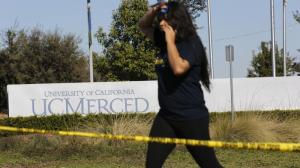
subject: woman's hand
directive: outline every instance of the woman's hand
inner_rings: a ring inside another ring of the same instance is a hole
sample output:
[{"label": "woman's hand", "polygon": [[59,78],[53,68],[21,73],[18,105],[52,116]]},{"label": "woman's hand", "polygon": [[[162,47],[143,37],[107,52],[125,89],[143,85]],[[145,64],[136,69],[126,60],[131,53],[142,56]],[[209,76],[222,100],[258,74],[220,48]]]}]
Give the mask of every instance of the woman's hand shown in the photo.
[{"label": "woman's hand", "polygon": [[142,18],[141,17],[138,23],[139,28],[149,39],[153,40],[154,38],[153,39],[154,28],[152,27],[153,21],[157,14],[161,8],[166,6],[165,3],[159,3],[149,8],[147,12],[146,12]]},{"label": "woman's hand", "polygon": [[174,75],[177,76],[183,75],[185,73],[190,69],[190,65],[189,62],[181,57],[175,43],[176,37],[176,30],[175,30],[164,20],[163,19],[160,23],[160,26],[161,30],[165,32],[165,37],[167,45],[168,60]]},{"label": "woman's hand", "polygon": [[166,33],[165,34],[166,43],[174,43],[175,45],[176,35],[176,31],[166,22],[168,21],[163,20],[160,22],[160,26],[161,30],[162,30]]}]

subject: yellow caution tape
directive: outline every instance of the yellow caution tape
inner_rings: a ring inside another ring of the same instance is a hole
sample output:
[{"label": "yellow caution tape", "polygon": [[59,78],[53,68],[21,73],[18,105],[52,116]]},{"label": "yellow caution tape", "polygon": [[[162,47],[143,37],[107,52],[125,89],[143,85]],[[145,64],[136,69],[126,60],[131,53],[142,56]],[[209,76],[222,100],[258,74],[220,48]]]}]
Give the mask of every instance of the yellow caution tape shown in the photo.
[{"label": "yellow caution tape", "polygon": [[124,140],[142,142],[152,142],[170,144],[176,144],[196,146],[202,146],[220,148],[225,148],[246,149],[265,150],[288,151],[300,151],[300,143],[256,143],[234,142],[211,141],[195,140],[190,139],[168,138],[157,137],[137,136],[115,135],[110,134],[96,133],[80,132],[68,131],[64,131],[46,130],[38,129],[20,128],[4,126],[0,126],[0,130],[4,131],[15,132],[31,133],[46,134],[52,134],[66,136],[76,136],[85,137],[100,138],[114,140]]}]

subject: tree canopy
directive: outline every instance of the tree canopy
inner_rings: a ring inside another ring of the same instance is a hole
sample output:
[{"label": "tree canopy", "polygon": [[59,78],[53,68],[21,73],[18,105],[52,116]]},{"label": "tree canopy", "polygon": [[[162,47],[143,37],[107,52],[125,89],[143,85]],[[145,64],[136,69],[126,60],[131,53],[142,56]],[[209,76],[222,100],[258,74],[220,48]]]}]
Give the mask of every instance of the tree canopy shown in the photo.
[{"label": "tree canopy", "polygon": [[88,81],[87,61],[79,47],[80,40],[75,35],[61,35],[58,31],[46,33],[38,29],[33,29],[30,33],[23,30],[16,31],[9,29],[2,36],[2,40],[1,42],[3,45],[0,51],[0,109],[7,108],[7,95],[6,86],[9,84],[25,84],[44,83],[77,82]]},{"label": "tree canopy", "polygon": [[155,79],[154,67],[153,64],[155,59],[156,51],[152,43],[142,34],[137,25],[138,21],[144,14],[147,9],[147,0],[122,0],[122,1],[119,7],[113,14],[113,19],[110,31],[108,35],[100,27],[96,35],[98,41],[103,47],[103,56],[99,58],[96,58],[95,68],[97,72],[101,74],[103,80],[144,80]]},{"label": "tree canopy", "polygon": [[[103,31],[103,28],[100,27],[95,36],[103,48],[103,53],[99,56],[95,58],[95,64],[94,66],[96,73],[100,75],[100,80],[151,80],[156,78],[154,70],[154,61],[157,52],[153,45],[141,32],[138,27],[138,21],[148,9],[148,0],[122,0],[118,9],[113,14],[113,19],[110,30],[108,34]],[[199,16],[199,12],[206,7],[206,0],[181,0],[188,6],[194,17]]]},{"label": "tree canopy", "polygon": [[194,18],[198,17],[200,16],[200,12],[206,9],[207,5],[207,0],[179,0],[181,1],[188,7],[190,11]]},{"label": "tree canopy", "polygon": [[[265,77],[272,76],[272,54],[271,45],[267,42],[261,42],[260,51],[254,56],[252,61],[251,62],[251,66],[248,70],[248,77]],[[283,76],[283,50],[279,50],[277,44],[275,49],[276,67],[276,72],[277,76]],[[292,75],[295,71],[295,66],[294,68],[295,62],[295,58],[289,57],[288,56],[286,60],[287,64],[287,75]]]},{"label": "tree canopy", "polygon": [[299,11],[297,11],[294,13],[294,17],[297,22],[300,23],[300,15]]}]

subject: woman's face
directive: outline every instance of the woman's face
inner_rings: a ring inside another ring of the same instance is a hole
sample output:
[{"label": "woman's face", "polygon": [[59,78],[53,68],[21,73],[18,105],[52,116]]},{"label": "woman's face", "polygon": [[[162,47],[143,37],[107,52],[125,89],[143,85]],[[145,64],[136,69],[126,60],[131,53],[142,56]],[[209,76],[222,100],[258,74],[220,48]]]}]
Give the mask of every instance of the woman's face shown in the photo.
[{"label": "woman's face", "polygon": [[167,18],[168,10],[169,6],[168,8],[167,4],[162,4],[162,6],[160,6],[160,13],[158,15],[159,26],[162,31],[164,29],[162,28],[166,25],[167,25],[171,26],[175,31],[175,25],[170,22]]}]

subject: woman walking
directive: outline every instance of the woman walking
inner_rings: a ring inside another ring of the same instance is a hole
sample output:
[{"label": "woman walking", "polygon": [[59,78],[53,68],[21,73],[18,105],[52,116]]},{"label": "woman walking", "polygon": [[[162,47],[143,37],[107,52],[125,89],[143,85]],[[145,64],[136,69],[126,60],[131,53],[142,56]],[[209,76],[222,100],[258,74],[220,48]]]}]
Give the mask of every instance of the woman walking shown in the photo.
[{"label": "woman walking", "polygon": [[[144,16],[140,19],[139,26],[142,32],[149,38],[153,40],[154,44],[158,47],[160,51],[156,59],[155,67],[158,78],[158,96],[160,109],[153,123],[150,133],[150,137],[160,137],[181,138],[203,140],[210,140],[209,131],[209,113],[206,106],[200,82],[209,92],[210,88],[210,83],[208,69],[208,63],[205,51],[202,43],[197,33],[188,10],[182,3],[176,1],[172,1],[168,3],[161,3],[149,9]],[[174,148],[176,144],[171,144],[149,143],[147,152],[146,165],[147,168],[160,168]],[[204,147],[186,146],[189,151],[198,165],[204,168],[218,168],[222,167],[216,157],[214,150],[211,148]]]}]

